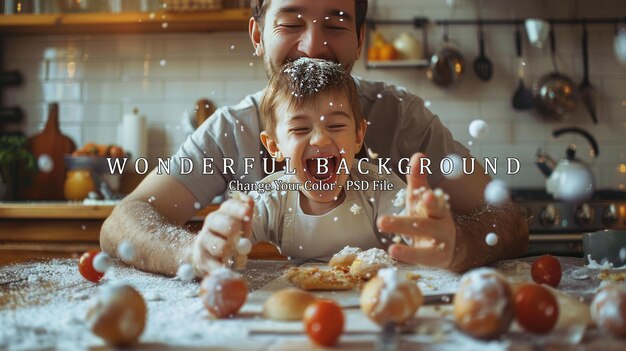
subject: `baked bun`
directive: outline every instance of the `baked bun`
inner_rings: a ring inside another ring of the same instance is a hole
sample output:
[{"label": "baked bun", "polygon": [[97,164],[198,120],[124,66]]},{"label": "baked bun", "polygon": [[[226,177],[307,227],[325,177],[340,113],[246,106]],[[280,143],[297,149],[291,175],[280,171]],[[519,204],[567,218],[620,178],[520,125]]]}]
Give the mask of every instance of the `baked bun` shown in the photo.
[{"label": "baked bun", "polygon": [[390,322],[403,323],[412,318],[423,303],[423,296],[419,288],[415,282],[406,279],[405,275],[399,273],[393,268],[384,268],[379,270],[377,276],[368,281],[365,285],[360,297],[360,304],[362,312],[373,321],[380,325],[384,325]]},{"label": "baked bun", "polygon": [[263,314],[265,318],[276,320],[283,320],[287,321],[296,320],[301,320],[305,309],[310,304],[316,301],[316,297],[310,293],[296,288],[286,288],[275,292],[267,299],[263,307]]},{"label": "baked bun", "polygon": [[379,269],[386,267],[393,266],[395,262],[386,251],[378,248],[373,248],[359,253],[358,253],[351,266],[350,267],[350,274],[355,277],[364,280],[368,280],[374,277]]},{"label": "baked bun", "polygon": [[246,301],[248,293],[248,287],[242,275],[229,269],[224,267],[220,267],[211,271],[209,275],[203,279],[200,285],[199,294],[206,309],[213,315],[218,318],[222,318],[232,316],[236,314]]},{"label": "baked bun", "polygon": [[508,281],[499,273],[493,269],[481,268],[466,273],[462,278],[454,298],[454,316],[457,327],[462,331],[474,337],[482,339],[495,339],[507,331],[515,315],[514,295]]},{"label": "baked bun", "polygon": [[591,305],[591,314],[592,318],[598,327],[604,331],[614,336],[621,337],[626,337],[626,287],[615,284],[611,284],[602,288],[595,296]]},{"label": "baked bun", "polygon": [[338,252],[331,258],[329,262],[329,266],[334,267],[344,267],[349,268],[353,262],[356,258],[358,253],[363,251],[357,247],[346,246]]},{"label": "baked bun", "polygon": [[286,271],[286,276],[289,281],[297,287],[304,290],[348,290],[353,289],[356,285],[356,281],[353,276],[340,267],[327,268],[327,269],[316,267],[292,267]]},{"label": "baked bun", "polygon": [[129,285],[115,284],[103,286],[98,297],[97,304],[88,311],[87,320],[91,327],[92,332],[103,339],[109,345],[121,347],[132,345],[138,340],[144,329],[146,321],[147,307],[140,293]]}]

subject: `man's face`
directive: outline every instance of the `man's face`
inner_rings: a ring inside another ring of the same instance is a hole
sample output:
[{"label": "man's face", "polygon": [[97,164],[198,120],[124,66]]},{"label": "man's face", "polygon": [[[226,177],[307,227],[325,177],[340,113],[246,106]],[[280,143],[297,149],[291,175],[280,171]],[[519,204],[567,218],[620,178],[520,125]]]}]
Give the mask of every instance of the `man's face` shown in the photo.
[{"label": "man's face", "polygon": [[[336,183],[333,191],[302,191],[312,202],[325,203],[336,201],[342,189],[337,186],[345,186],[347,178],[345,169],[341,169],[341,174],[337,174],[341,160],[344,159],[349,170],[353,162],[355,155],[362,144],[365,127],[364,122],[355,133],[355,119],[346,94],[335,96],[329,93],[323,92],[318,95],[311,106],[305,106],[295,109],[289,109],[286,103],[278,106],[276,113],[277,117],[275,135],[276,146],[283,156],[290,158],[290,169],[296,169],[296,179],[302,184],[308,181],[315,183]],[[323,168],[318,168],[318,158],[324,158],[328,160],[326,173]]]},{"label": "man's face", "polygon": [[303,57],[317,58],[329,60],[339,63],[349,72],[360,53],[362,40],[358,40],[361,36],[356,34],[355,13],[355,0],[269,0],[270,4],[266,12],[262,28],[255,26],[251,34],[257,55],[262,56],[264,61],[266,72],[270,75],[285,63]]}]

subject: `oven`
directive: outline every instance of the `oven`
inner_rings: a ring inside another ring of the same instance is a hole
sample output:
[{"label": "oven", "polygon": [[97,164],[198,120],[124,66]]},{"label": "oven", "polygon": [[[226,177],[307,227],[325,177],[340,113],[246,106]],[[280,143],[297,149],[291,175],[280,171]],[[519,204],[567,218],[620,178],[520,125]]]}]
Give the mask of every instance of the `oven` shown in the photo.
[{"label": "oven", "polygon": [[596,191],[591,199],[584,202],[574,203],[556,201],[542,189],[515,189],[511,191],[511,199],[521,208],[529,222],[530,241],[527,256],[533,256],[547,253],[554,255],[583,257],[582,234],[592,232],[604,229],[626,229],[626,191],[608,190],[602,190]]}]

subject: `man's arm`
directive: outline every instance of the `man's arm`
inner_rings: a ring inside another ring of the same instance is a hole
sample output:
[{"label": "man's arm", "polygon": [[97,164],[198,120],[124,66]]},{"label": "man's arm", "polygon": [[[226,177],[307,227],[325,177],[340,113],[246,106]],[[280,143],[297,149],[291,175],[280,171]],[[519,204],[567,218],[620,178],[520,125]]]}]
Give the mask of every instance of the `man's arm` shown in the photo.
[{"label": "man's arm", "polygon": [[[436,185],[450,195],[450,205],[456,227],[456,245],[452,260],[448,268],[455,271],[462,272],[474,267],[482,266],[501,259],[518,257],[525,253],[528,247],[528,225],[520,209],[511,201],[496,205],[489,205],[484,202],[484,189],[491,180],[489,176],[484,174],[484,168],[477,162],[475,172],[453,180],[444,178]],[[498,236],[498,241],[496,245],[492,246],[487,245],[485,238],[488,232],[495,232]]]},{"label": "man's arm", "polygon": [[136,189],[119,203],[104,223],[101,230],[100,241],[101,249],[116,258],[118,245],[125,240],[129,241],[134,247],[135,255],[131,261],[126,263],[142,270],[169,275],[174,275],[182,262],[191,262],[191,250],[192,244],[197,235],[187,230],[183,226],[197,211],[194,205],[197,201],[191,192],[182,184],[174,178],[168,175],[157,175],[153,170],[140,184]]}]

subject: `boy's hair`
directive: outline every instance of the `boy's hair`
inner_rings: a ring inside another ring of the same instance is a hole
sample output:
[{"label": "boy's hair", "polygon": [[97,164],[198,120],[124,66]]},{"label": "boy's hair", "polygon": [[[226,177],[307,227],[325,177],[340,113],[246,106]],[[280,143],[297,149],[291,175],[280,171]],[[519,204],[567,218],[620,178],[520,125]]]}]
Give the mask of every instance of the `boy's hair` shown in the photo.
[{"label": "boy's hair", "polygon": [[[251,0],[252,15],[255,20],[262,28],[264,24],[264,20],[267,8],[269,7],[269,2],[272,0]],[[355,15],[356,33],[358,38],[361,29],[365,22],[367,13],[368,0],[355,0]]]},{"label": "boy's hair", "polygon": [[316,98],[323,92],[330,92],[338,96],[343,95],[347,97],[353,114],[355,118],[355,126],[357,131],[363,119],[356,84],[348,72],[339,64],[322,59],[300,58],[292,62],[289,62],[271,76],[262,98],[260,110],[263,129],[275,138],[275,130],[277,118],[276,113],[279,103],[287,103],[289,109],[299,108],[316,102]]}]

